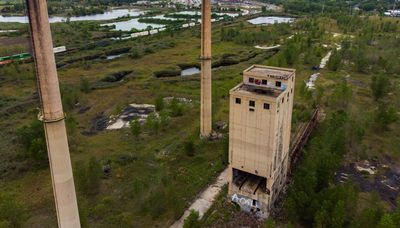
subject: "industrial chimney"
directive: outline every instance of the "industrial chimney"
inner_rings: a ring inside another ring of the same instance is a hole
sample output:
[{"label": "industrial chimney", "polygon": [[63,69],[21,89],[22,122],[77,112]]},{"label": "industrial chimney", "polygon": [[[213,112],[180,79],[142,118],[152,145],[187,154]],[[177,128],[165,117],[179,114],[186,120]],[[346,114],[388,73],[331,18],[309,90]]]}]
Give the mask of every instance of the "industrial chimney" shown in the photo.
[{"label": "industrial chimney", "polygon": [[202,137],[207,137],[211,134],[212,128],[212,98],[211,91],[212,87],[211,80],[211,4],[210,0],[202,0],[202,12],[201,35],[201,104],[200,131]]},{"label": "industrial chimney", "polygon": [[50,167],[57,214],[58,222],[59,227],[73,228],[80,227],[80,222],[72,170],[66,131],[58,79],[54,55],[53,50],[53,46],[46,1],[42,0],[26,0],[28,9],[28,15],[29,19],[34,60],[35,60],[38,88],[42,105],[41,114],[41,119],[44,125]]}]

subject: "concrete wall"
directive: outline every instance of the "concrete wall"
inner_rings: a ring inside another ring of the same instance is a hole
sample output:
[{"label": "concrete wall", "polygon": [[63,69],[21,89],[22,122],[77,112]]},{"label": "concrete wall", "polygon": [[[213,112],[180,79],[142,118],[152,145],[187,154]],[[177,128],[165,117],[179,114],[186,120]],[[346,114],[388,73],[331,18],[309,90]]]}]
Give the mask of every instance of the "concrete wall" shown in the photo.
[{"label": "concrete wall", "polygon": [[[290,138],[295,76],[294,74],[286,79],[282,78],[275,78],[249,75],[244,72],[243,82],[231,90],[230,95],[229,146],[229,151],[230,173],[231,179],[229,189],[229,194],[233,196],[235,194],[242,195],[259,201],[260,205],[263,205],[264,210],[269,210],[270,206],[276,199],[286,182],[286,177],[289,155]],[[253,195],[245,193],[232,184],[232,169],[236,169],[265,178],[267,179],[266,186],[268,194],[261,195],[258,193]],[[249,83],[249,76],[259,80],[268,80],[268,85],[253,85],[274,89],[281,89],[282,92],[277,96],[258,94],[253,93],[240,89],[243,84],[253,86]],[[275,81],[280,81],[283,86],[279,88],[275,85]],[[255,102],[255,107],[249,107],[250,100]],[[269,103],[269,109],[264,109],[264,103]],[[241,100],[240,104],[235,103],[237,98]]]}]

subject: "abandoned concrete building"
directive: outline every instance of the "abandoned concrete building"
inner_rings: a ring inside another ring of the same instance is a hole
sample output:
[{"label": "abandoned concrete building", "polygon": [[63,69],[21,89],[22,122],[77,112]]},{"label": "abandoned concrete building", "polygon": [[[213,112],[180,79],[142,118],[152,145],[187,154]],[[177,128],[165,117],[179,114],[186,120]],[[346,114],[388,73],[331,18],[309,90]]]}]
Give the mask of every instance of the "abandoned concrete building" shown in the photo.
[{"label": "abandoned concrete building", "polygon": [[281,68],[257,65],[253,65],[243,72],[243,82],[230,90],[229,149],[229,194],[233,202],[238,203],[243,210],[256,213],[262,217],[268,217],[271,208],[285,184],[287,176],[292,112],[294,92],[295,73],[294,69]]}]

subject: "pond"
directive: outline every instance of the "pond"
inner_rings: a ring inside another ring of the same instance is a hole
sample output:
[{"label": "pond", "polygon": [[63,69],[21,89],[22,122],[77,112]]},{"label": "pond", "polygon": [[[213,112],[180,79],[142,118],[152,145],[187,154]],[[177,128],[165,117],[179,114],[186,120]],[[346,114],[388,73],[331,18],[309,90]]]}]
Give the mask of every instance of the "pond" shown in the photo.
[{"label": "pond", "polygon": [[120,57],[124,55],[123,54],[120,54],[116,55],[109,55],[105,58],[108,60],[112,60]]},{"label": "pond", "polygon": [[[128,15],[131,16],[138,16],[143,14],[145,12],[137,9],[114,9],[109,11],[108,11],[101,14],[97,14],[84,16],[79,16],[69,17],[70,21],[89,21],[110,20],[115,19],[124,16]],[[0,22],[11,22],[24,23],[28,23],[28,18],[25,16],[4,16],[0,15]],[[64,22],[67,21],[67,17],[63,17],[55,16],[49,18],[50,23],[60,22]]]},{"label": "pond", "polygon": [[294,19],[293,18],[285,17],[277,17],[271,16],[273,17],[258,17],[247,21],[250,23],[254,25],[272,24],[285,23],[290,23],[294,21]]},{"label": "pond", "polygon": [[188,76],[200,73],[200,69],[197,67],[193,67],[191,68],[185,69],[181,71],[181,76]]},{"label": "pond", "polygon": [[159,28],[164,27],[164,25],[149,23],[143,23],[138,21],[139,19],[137,18],[126,21],[122,21],[104,24],[101,25],[104,26],[109,26],[114,25],[115,27],[114,31],[115,30],[127,31],[131,31],[131,29],[143,30],[150,26],[153,28]]}]

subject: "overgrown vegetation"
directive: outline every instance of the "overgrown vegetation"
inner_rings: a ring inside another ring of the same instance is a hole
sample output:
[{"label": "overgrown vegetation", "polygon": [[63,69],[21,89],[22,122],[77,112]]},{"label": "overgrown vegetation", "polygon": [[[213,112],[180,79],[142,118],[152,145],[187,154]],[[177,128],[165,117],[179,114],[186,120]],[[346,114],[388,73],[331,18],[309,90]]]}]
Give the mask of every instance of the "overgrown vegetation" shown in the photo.
[{"label": "overgrown vegetation", "polygon": [[[199,62],[199,27],[182,30],[171,29],[155,35],[122,41],[110,41],[109,37],[120,36],[121,32],[112,32],[95,22],[71,22],[52,25],[55,44],[78,48],[65,55],[57,55],[64,108],[67,114],[69,139],[82,222],[94,227],[166,227],[181,216],[188,204],[227,164],[228,138],[211,142],[198,139],[200,84],[197,76],[189,77],[156,78],[157,72],[171,70],[175,76],[180,74],[181,69]],[[328,2],[326,6],[327,15],[299,18],[292,24],[279,24],[268,26],[249,25],[244,19],[213,24],[213,119],[228,121],[229,90],[241,81],[240,71],[255,63],[297,68],[297,73],[293,119],[293,129],[309,119],[313,108],[319,105],[327,116],[304,151],[304,157],[296,172],[285,203],[285,219],[290,219],[291,225],[338,227],[354,225],[369,227],[398,227],[398,210],[389,212],[376,195],[362,192],[352,183],[338,184],[333,181],[333,174],[342,163],[366,158],[387,156],[398,159],[399,137],[396,131],[399,127],[398,112],[400,103],[398,89],[399,66],[398,61],[400,43],[396,36],[399,30],[399,20],[347,14],[346,2],[334,3]],[[0,198],[0,207],[21,198],[21,204],[7,206],[19,212],[30,211],[26,216],[17,218],[0,210],[0,226],[17,221],[22,226],[45,225],[56,226],[55,212],[48,209],[53,205],[48,169],[26,169],[30,161],[47,163],[42,126],[39,121],[32,122],[33,116],[37,114],[36,103],[29,103],[36,88],[31,62],[0,67],[0,113],[6,113],[0,123],[3,132],[0,141],[5,147],[0,148],[0,167],[3,172],[0,189],[14,189],[16,196]],[[158,115],[152,115],[142,124],[137,120],[132,121],[130,129],[85,133],[88,129],[101,127],[114,112],[131,103],[155,104]],[[210,226],[219,221],[228,222],[239,209],[232,204],[226,204],[226,197],[221,195],[215,206],[200,224]],[[330,50],[333,54],[326,68],[322,69],[314,91],[310,91],[304,83],[319,65],[320,61]],[[284,4],[290,12],[308,10],[319,11],[314,2],[306,3],[289,1]],[[280,50],[268,51],[254,49],[254,45],[274,45],[281,44]],[[177,99],[164,103],[163,97],[190,98],[194,103],[185,104]],[[118,77],[117,72],[133,72],[128,81]],[[129,54],[111,61],[106,59],[107,54]],[[192,227],[198,225],[195,213],[187,222]],[[19,197],[34,193],[32,197]],[[332,32],[341,33],[333,37]],[[270,219],[267,224],[275,224]],[[283,221],[275,221],[278,226]],[[335,51],[339,44],[342,48]]]}]

